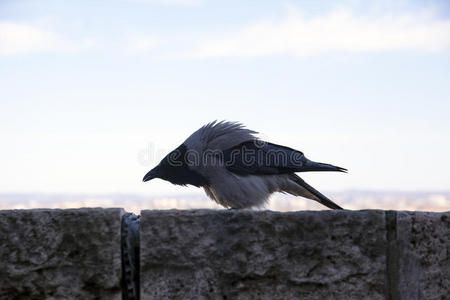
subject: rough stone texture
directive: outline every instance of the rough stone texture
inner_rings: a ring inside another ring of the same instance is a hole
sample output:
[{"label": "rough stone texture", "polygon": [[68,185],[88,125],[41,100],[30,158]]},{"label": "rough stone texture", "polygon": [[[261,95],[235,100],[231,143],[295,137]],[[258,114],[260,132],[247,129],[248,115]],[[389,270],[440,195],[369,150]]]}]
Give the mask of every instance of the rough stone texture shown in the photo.
[{"label": "rough stone texture", "polygon": [[265,211],[214,211],[210,210],[182,211],[143,211],[141,217],[141,299],[329,299],[384,299],[387,295],[386,256],[388,249],[385,215],[384,211],[333,211],[284,213]]},{"label": "rough stone texture", "polygon": [[121,299],[120,279],[121,273],[120,228],[120,220],[123,210],[114,208],[108,209],[85,209],[52,210],[48,209],[32,210],[18,210],[0,211],[0,299]]},{"label": "rough stone texture", "polygon": [[[440,213],[393,211],[325,211],[284,213],[265,211],[207,210],[173,211],[143,211],[141,218],[141,299],[386,299],[450,299],[450,212]],[[58,210],[41,209],[0,211],[0,299],[121,299],[121,250],[120,238],[122,209],[80,209]]]},{"label": "rough stone texture", "polygon": [[441,213],[421,212],[391,212],[397,215],[396,222],[395,231],[393,235],[395,238],[394,243],[390,247],[392,255],[397,258],[397,269],[392,268],[391,276],[394,288],[391,295],[397,299],[450,299],[450,212]]}]

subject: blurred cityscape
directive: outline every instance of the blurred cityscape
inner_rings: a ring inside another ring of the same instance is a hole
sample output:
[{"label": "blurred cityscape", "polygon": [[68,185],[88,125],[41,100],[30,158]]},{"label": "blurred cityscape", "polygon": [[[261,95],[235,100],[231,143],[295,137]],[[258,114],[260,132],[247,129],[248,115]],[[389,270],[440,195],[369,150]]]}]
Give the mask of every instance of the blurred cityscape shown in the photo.
[{"label": "blurred cityscape", "polygon": [[[4,193],[0,195],[0,209],[60,208],[99,207],[122,207],[127,211],[137,213],[145,209],[195,209],[199,208],[216,209],[224,209],[207,198],[204,194],[193,194],[170,196],[150,196],[127,194],[97,195],[79,194],[34,194]],[[376,191],[343,191],[341,192],[324,192],[328,197],[338,204],[346,209],[355,210],[365,209],[402,210],[441,211],[450,211],[450,192],[420,192]],[[288,195],[275,193],[266,206],[260,209],[280,211],[315,210],[328,209],[314,201]]]}]

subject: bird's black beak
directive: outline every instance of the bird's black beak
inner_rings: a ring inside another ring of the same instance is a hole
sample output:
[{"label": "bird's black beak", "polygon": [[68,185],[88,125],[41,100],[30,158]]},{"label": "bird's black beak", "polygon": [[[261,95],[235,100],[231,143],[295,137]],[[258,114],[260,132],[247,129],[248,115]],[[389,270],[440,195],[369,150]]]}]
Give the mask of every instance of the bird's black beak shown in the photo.
[{"label": "bird's black beak", "polygon": [[157,166],[151,170],[144,176],[143,181],[144,182],[148,181],[155,178],[159,177],[160,173],[160,168],[161,167]]}]

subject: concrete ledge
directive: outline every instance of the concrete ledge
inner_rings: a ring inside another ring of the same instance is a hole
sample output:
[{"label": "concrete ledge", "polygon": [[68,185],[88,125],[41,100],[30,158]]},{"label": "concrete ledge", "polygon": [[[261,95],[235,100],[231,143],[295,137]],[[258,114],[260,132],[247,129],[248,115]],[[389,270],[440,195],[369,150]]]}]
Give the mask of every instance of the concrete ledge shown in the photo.
[{"label": "concrete ledge", "polygon": [[264,211],[215,211],[211,210],[181,211],[143,211],[141,217],[141,299],[181,298],[186,299],[406,299],[443,299],[450,294],[449,287],[450,266],[448,251],[450,247],[449,222],[450,213],[392,212],[378,211],[332,211],[283,213]]},{"label": "concrete ledge", "polygon": [[450,293],[450,212],[439,213],[371,210],[361,211],[310,211],[285,213],[266,211],[211,210],[171,211],[143,211],[140,219],[131,215],[121,221],[124,211],[118,208],[104,209],[86,209],[52,210],[46,209],[0,211],[0,299],[136,299],[140,290],[141,299],[382,299],[446,299]]},{"label": "concrete ledge", "polygon": [[122,299],[120,284],[121,268],[120,234],[121,224],[120,220],[123,210],[118,208],[104,209],[84,209],[52,210],[48,209],[0,211],[0,299]]}]

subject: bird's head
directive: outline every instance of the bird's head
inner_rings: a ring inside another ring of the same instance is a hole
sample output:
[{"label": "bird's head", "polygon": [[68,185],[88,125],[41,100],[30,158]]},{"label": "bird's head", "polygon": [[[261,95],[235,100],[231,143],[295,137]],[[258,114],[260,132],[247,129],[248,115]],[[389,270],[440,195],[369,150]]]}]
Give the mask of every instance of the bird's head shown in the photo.
[{"label": "bird's head", "polygon": [[180,147],[169,153],[166,157],[163,158],[159,164],[148,172],[143,178],[143,182],[149,181],[153,179],[158,178],[169,181],[176,184],[176,175],[182,170],[180,170],[183,166],[183,162],[178,151]]},{"label": "bird's head", "polygon": [[198,187],[203,186],[207,184],[207,179],[198,172],[193,169],[189,167],[186,161],[186,157],[187,147],[183,144],[176,149],[170,152],[167,156],[162,159],[160,163],[146,174],[143,179],[143,183],[149,181],[155,178],[159,178],[170,182],[177,185],[186,185],[190,184]]}]

